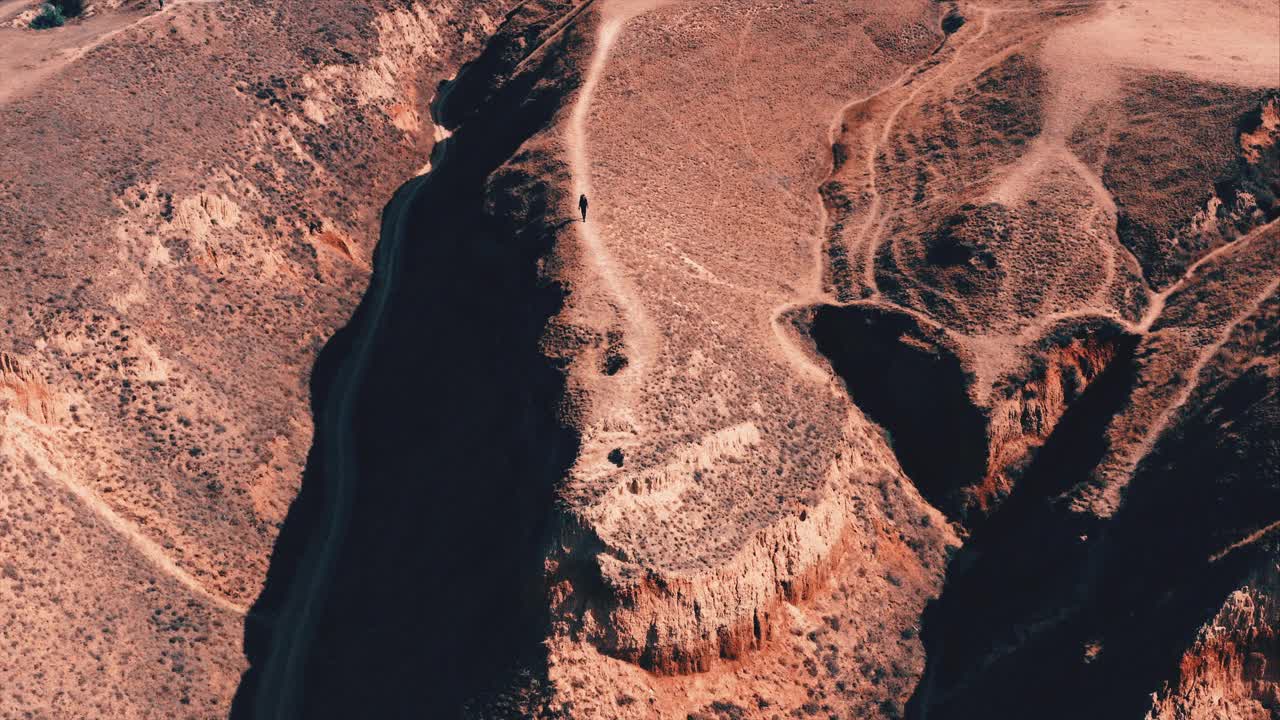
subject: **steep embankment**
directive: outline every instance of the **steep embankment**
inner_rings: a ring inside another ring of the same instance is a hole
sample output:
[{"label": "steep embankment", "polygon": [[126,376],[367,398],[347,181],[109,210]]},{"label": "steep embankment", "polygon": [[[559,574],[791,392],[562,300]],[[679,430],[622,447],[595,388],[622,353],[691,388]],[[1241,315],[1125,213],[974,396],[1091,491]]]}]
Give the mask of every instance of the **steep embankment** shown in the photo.
[{"label": "steep embankment", "polygon": [[0,22],[0,306],[7,308],[0,336],[0,494],[6,498],[1,543],[0,603],[10,609],[0,661],[6,669],[0,715],[213,717],[225,715],[243,664],[239,626],[263,581],[272,544],[297,486],[311,437],[306,380],[323,339],[345,320],[365,287],[380,207],[395,187],[420,170],[437,138],[423,108],[435,86],[475,51],[506,2],[171,2],[102,0],[60,29],[36,30],[12,21],[29,3],[5,3]]},{"label": "steep embankment", "polygon": [[251,627],[246,645],[252,664],[241,687],[236,713],[243,717],[386,717],[414,713],[450,718],[462,712],[463,703],[509,683],[518,671],[538,676],[547,624],[541,561],[555,483],[574,456],[577,436],[560,422],[563,375],[538,349],[546,320],[559,309],[563,290],[539,276],[538,261],[549,249],[566,202],[559,189],[565,170],[538,131],[549,123],[577,77],[572,62],[580,39],[577,28],[563,28],[568,5],[529,3],[508,19],[486,52],[442,92],[435,113],[451,122],[452,135],[435,155],[431,173],[404,186],[386,210],[372,286],[350,324],[329,343],[316,368],[313,401],[318,431],[300,495],[280,536],[266,588],[254,612],[269,621]]}]

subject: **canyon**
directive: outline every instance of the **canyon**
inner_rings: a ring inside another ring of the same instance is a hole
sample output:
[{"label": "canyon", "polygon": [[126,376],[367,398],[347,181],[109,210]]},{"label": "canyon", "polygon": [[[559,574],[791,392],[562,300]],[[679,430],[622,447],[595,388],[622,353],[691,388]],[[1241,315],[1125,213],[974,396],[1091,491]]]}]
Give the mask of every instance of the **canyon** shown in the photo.
[{"label": "canyon", "polygon": [[7,311],[0,335],[1,647],[0,717],[465,718],[1270,718],[1280,710],[1280,7],[1266,0],[936,2],[675,0],[281,3],[103,0],[55,30],[32,30],[35,3],[0,2],[0,268]]}]

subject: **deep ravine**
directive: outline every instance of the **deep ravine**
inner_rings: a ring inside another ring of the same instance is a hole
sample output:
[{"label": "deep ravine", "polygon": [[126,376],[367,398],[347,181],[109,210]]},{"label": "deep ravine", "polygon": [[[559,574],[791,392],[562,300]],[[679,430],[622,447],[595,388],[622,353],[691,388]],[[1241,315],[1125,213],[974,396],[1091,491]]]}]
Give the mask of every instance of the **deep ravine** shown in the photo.
[{"label": "deep ravine", "polygon": [[526,143],[547,125],[575,81],[572,47],[580,38],[553,25],[565,8],[553,3],[513,14],[488,47],[440,96],[433,115],[455,133],[438,148],[431,173],[405,184],[386,208],[371,287],[349,324],[329,342],[317,362],[311,386],[316,432],[302,486],[277,543],[266,585],[246,626],[246,653],[250,661],[232,712],[235,718],[457,717],[470,702],[517,682],[536,688],[548,620],[542,581],[542,563],[555,483],[576,453],[576,434],[557,419],[564,377],[537,349],[547,319],[560,308],[563,290],[539,279],[536,262],[554,240],[562,167]]}]

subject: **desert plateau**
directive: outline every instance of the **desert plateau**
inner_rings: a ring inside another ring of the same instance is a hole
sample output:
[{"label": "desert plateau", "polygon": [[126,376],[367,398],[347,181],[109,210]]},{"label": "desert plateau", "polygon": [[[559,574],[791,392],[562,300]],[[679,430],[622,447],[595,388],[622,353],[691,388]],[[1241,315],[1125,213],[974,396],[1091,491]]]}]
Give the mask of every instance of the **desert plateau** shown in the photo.
[{"label": "desert plateau", "polygon": [[0,0],[0,720],[794,720],[1275,720],[1280,717],[1280,0]]}]

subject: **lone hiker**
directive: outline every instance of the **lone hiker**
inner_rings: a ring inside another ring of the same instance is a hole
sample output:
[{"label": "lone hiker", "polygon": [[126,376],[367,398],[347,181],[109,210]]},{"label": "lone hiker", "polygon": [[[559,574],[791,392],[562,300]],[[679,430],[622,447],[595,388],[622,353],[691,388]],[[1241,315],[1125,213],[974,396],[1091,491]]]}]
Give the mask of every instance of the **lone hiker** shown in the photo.
[{"label": "lone hiker", "polygon": [[578,205],[582,214],[582,219],[584,223],[586,221],[588,205],[588,201],[586,195],[582,194],[580,197]]}]

